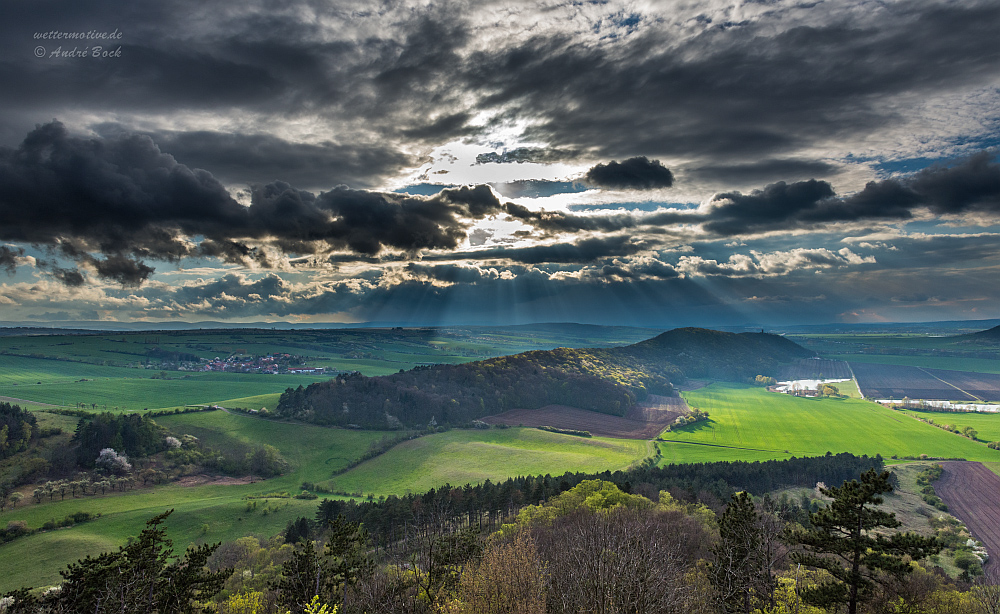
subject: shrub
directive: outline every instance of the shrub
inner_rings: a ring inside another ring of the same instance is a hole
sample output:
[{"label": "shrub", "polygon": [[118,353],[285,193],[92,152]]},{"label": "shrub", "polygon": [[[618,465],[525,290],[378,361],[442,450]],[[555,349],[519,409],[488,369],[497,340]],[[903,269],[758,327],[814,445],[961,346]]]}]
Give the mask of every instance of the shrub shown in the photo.
[{"label": "shrub", "polygon": [[95,464],[98,469],[118,475],[124,475],[132,471],[132,465],[128,462],[128,458],[123,454],[119,455],[113,448],[103,448],[100,452]]},{"label": "shrub", "polygon": [[962,551],[956,553],[953,559],[955,566],[965,571],[969,571],[972,565],[980,565],[981,563],[978,557],[970,552]]}]

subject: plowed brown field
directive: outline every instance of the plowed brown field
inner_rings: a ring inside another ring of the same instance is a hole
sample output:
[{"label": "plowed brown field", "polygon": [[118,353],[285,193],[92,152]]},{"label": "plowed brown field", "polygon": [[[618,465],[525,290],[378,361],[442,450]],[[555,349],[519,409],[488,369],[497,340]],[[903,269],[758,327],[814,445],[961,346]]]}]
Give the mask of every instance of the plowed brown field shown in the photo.
[{"label": "plowed brown field", "polygon": [[944,469],[942,477],[934,483],[935,492],[948,506],[951,513],[965,523],[975,537],[983,543],[989,554],[989,560],[984,570],[988,578],[995,583],[1000,581],[1000,569],[996,559],[1000,552],[1000,478],[981,463],[950,461],[941,463]]},{"label": "plowed brown field", "polygon": [[586,430],[597,436],[634,439],[652,439],[679,416],[690,411],[687,405],[682,398],[651,395],[647,401],[631,409],[625,417],[616,416],[559,405],[551,405],[538,409],[515,409],[497,415],[485,417],[483,421],[492,424],[504,424],[512,426],[550,426],[563,429]]}]

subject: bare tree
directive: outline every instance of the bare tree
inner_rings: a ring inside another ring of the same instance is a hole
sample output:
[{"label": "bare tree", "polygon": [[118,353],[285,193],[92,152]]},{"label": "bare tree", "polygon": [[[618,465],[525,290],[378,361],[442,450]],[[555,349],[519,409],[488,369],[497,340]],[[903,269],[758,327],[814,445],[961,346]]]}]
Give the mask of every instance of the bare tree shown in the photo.
[{"label": "bare tree", "polygon": [[545,580],[544,566],[538,555],[536,544],[526,531],[519,531],[512,540],[495,540],[486,548],[480,561],[469,565],[462,574],[459,589],[459,598],[462,604],[462,612],[470,614],[544,614],[546,609]]},{"label": "bare tree", "polygon": [[548,564],[548,611],[569,614],[584,611],[599,614],[616,614],[620,612],[641,612],[651,614],[683,613],[687,588],[684,577],[692,557],[705,537],[704,530],[699,523],[680,512],[619,509],[600,513],[580,512],[558,519],[551,528],[537,530],[536,538],[541,556]]}]

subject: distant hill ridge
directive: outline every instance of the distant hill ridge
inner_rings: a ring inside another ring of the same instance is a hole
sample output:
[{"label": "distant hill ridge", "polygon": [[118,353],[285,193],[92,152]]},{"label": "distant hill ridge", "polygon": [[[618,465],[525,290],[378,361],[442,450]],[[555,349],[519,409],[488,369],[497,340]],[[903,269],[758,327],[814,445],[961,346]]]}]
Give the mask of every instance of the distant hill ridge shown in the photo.
[{"label": "distant hill ridge", "polygon": [[962,339],[972,341],[1000,342],[1000,325],[999,325],[992,328],[978,332],[955,336],[954,339],[958,340]]},{"label": "distant hill ridge", "polygon": [[696,328],[682,328],[668,331],[651,339],[624,347],[593,349],[560,348],[530,352],[456,365],[436,365],[379,377],[350,375],[284,392],[276,411],[279,415],[324,424],[378,428],[425,425],[429,423],[459,425],[514,408],[535,409],[556,403],[620,416],[651,394],[672,394],[675,384],[691,377],[744,381],[759,375],[775,375],[778,365],[814,354],[782,336],[762,333],[732,333]]}]

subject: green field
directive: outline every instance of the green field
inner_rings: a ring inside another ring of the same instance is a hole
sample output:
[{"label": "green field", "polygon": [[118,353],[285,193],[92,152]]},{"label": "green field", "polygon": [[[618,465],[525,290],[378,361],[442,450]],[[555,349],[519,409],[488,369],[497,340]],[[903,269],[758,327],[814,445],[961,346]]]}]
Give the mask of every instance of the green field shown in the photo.
[{"label": "green field", "polygon": [[379,495],[417,493],[449,483],[459,485],[526,475],[561,474],[567,471],[591,472],[624,468],[648,455],[652,451],[647,441],[578,437],[547,432],[529,428],[512,428],[495,430],[456,430],[419,438],[400,444],[387,453],[368,461],[335,478],[331,483],[336,490]]},{"label": "green field", "polygon": [[228,399],[267,394],[279,394],[287,388],[310,384],[317,377],[306,375],[272,375],[200,372],[169,372],[167,376],[172,379],[151,379],[159,371],[134,368],[111,367],[58,360],[0,356],[0,396],[22,399],[37,403],[74,407],[79,403],[97,405],[96,409],[112,411],[130,411],[219,402]]},{"label": "green field", "polygon": [[248,511],[242,496],[270,491],[277,484],[266,481],[250,485],[223,486],[209,485],[186,487],[175,484],[114,495],[80,497],[40,504],[23,502],[18,508],[0,514],[1,521],[25,520],[30,527],[37,527],[50,519],[60,519],[79,510],[103,515],[99,518],[79,525],[24,537],[0,547],[0,593],[25,585],[42,586],[59,583],[58,571],[83,556],[112,549],[141,530],[146,520],[168,509],[176,510],[165,525],[177,551],[182,551],[189,544],[232,540],[248,534],[273,535],[283,530],[289,521],[301,516],[314,516],[317,501],[286,499],[258,502],[257,509]]},{"label": "green field", "polygon": [[174,433],[194,435],[210,447],[221,448],[234,441],[259,445],[268,444],[275,446],[292,466],[292,470],[283,476],[268,480],[273,489],[285,489],[297,492],[303,481],[320,482],[329,479],[335,471],[343,468],[352,460],[361,456],[373,442],[385,437],[387,432],[346,430],[302,424],[289,424],[219,411],[163,416],[156,418],[157,423],[171,429]]},{"label": "green field", "polygon": [[[769,450],[756,450],[745,448],[694,443],[684,443],[672,441],[658,443],[662,456],[658,466],[666,466],[672,464],[722,462],[725,461],[760,461],[791,458],[793,454]],[[663,436],[669,439],[672,433],[668,433]]]},{"label": "green field", "polygon": [[[664,434],[664,439],[688,443],[697,443],[772,452],[775,458],[822,455],[826,452],[910,456],[955,457],[981,461],[1000,461],[1000,451],[991,450],[984,445],[928,425],[872,403],[853,399],[802,398],[774,393],[744,385],[715,383],[707,387],[683,394],[689,404],[709,412],[711,419]],[[676,462],[689,462],[684,450],[675,454]],[[699,451],[691,459],[705,460],[706,451]]]},{"label": "green field", "polygon": [[978,439],[985,442],[1000,441],[1000,413],[956,413],[934,412],[914,410],[897,410],[902,414],[921,418],[925,420],[930,420],[939,425],[954,425],[960,430],[969,426],[973,427],[978,433]]}]

